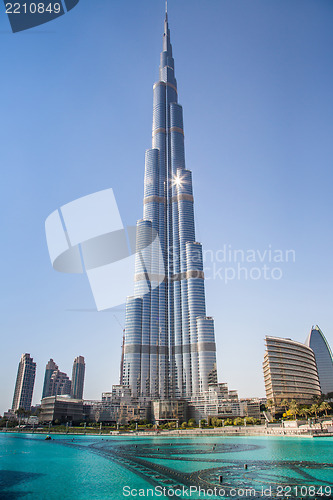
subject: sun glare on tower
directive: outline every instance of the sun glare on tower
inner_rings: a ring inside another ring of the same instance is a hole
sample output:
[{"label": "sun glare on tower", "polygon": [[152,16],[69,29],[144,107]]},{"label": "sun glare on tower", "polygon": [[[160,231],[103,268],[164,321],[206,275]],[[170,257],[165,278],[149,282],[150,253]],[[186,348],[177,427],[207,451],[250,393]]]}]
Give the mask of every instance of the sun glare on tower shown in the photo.
[{"label": "sun glare on tower", "polygon": [[183,178],[177,174],[177,175],[174,176],[173,180],[174,184],[180,187],[182,186],[183,182]]}]

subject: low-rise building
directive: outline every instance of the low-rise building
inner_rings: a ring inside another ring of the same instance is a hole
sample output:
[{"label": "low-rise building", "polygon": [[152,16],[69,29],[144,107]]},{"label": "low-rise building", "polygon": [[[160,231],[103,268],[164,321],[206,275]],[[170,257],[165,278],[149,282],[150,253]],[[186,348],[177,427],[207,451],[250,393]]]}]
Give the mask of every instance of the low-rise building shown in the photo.
[{"label": "low-rise building", "polygon": [[[151,416],[151,401],[146,398],[136,398],[132,397],[130,388],[122,385],[114,385],[111,392],[103,392],[101,401],[97,401],[89,402],[90,407],[89,414],[89,419],[98,422],[126,424],[131,421],[150,420]],[[88,405],[88,401],[84,401],[85,405]]]},{"label": "low-rise building", "polygon": [[176,399],[174,400],[158,400],[152,401],[151,406],[151,418],[154,423],[159,423],[169,421],[175,421],[180,423],[187,420],[187,402],[184,400]]},{"label": "low-rise building", "polygon": [[226,383],[219,383],[214,385],[209,386],[207,391],[202,392],[197,396],[191,399],[188,404],[188,411],[189,417],[194,418],[197,422],[203,419],[209,420],[211,417],[215,417],[223,419],[237,417],[241,415],[241,409],[237,391],[229,391],[228,387]]},{"label": "low-rise building", "polygon": [[74,399],[69,396],[50,396],[42,399],[41,404],[41,411],[38,419],[42,422],[54,422],[57,420],[60,422],[65,422],[80,423],[84,420],[83,401],[81,400]]},{"label": "low-rise building", "polygon": [[259,399],[241,399],[240,402],[241,417],[247,417],[256,419],[260,419],[261,417],[260,407],[261,405]]}]

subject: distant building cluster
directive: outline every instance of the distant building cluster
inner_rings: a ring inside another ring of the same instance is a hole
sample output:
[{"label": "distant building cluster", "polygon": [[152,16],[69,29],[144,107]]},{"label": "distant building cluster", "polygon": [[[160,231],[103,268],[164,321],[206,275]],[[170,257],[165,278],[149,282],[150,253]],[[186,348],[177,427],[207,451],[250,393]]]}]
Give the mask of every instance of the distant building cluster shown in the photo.
[{"label": "distant building cluster", "polygon": [[[40,422],[96,422],[126,424],[132,421],[149,421],[157,424],[172,421],[180,423],[192,418],[199,422],[203,417],[208,422],[215,418],[222,419],[241,417],[261,418],[261,404],[265,401],[258,398],[240,399],[237,392],[229,389],[226,383],[217,383],[212,379],[207,389],[189,398],[155,398],[133,395],[132,388],[126,384],[112,385],[112,391],[103,393],[101,399],[95,401],[83,400],[85,369],[84,356],[79,356],[74,359],[71,381],[66,373],[60,371],[58,365],[51,358],[46,366],[39,418]],[[320,327],[314,326],[304,344],[290,339],[267,336],[263,367],[267,401],[275,414],[283,410],[286,401],[295,401],[299,404],[310,404],[323,394],[333,395],[333,356],[329,345]],[[23,354],[20,358],[11,414],[21,410],[30,411],[36,371],[36,364],[29,354]]]},{"label": "distant building cluster", "polygon": [[46,365],[42,398],[60,395],[69,395],[76,399],[83,399],[83,394],[85,370],[85,364],[84,357],[80,356],[74,359],[72,374],[72,380],[70,380],[67,374],[60,371],[55,362],[51,359]]},{"label": "distant building cluster", "polygon": [[42,400],[40,418],[44,423],[57,421],[65,422],[93,422],[123,425],[135,421],[145,421],[157,424],[173,421],[178,424],[193,418],[197,421],[204,417],[208,423],[213,417],[223,419],[241,417],[251,417],[260,420],[260,410],[261,400],[255,399],[239,400],[236,391],[229,391],[226,384],[216,384],[205,396],[197,408],[197,402],[193,402],[183,399],[152,399],[133,396],[129,387],[120,384],[112,386],[112,391],[103,393],[100,401],[76,400],[65,396],[47,397]]},{"label": "distant building cluster", "polygon": [[282,400],[294,400],[300,404],[308,404],[313,403],[314,399],[322,394],[333,393],[333,359],[330,347],[324,335],[318,326],[314,326],[304,344],[290,339],[266,336],[266,349],[263,366],[266,394],[267,398],[275,412],[283,410]]},{"label": "distant building cluster", "polygon": [[260,399],[240,400],[236,391],[229,391],[227,384],[222,383],[213,385],[201,396],[199,401],[174,398],[175,399],[155,399],[133,396],[130,388],[123,385],[114,385],[111,392],[102,393],[102,400],[98,402],[85,402],[90,405],[90,419],[100,422],[113,422],[124,424],[134,420],[146,420],[157,424],[168,421],[183,422],[193,418],[198,421],[202,418],[209,419],[214,417],[223,419],[248,416],[260,419]]},{"label": "distant building cluster", "polygon": [[[150,398],[139,396],[134,396],[130,387],[122,384],[112,386],[112,391],[103,393],[100,401],[93,401],[83,400],[85,365],[84,357],[80,356],[74,359],[71,381],[66,373],[60,371],[58,366],[52,359],[46,364],[41,403],[39,410],[39,421],[46,423],[51,422],[61,422],[76,423],[84,421],[91,422],[116,423],[120,425],[133,421],[146,420],[157,424],[167,421],[184,422],[191,418],[199,419],[223,418],[247,417],[260,418],[260,399],[239,400],[237,391],[230,391],[226,383],[217,383],[209,385],[208,389],[195,398],[187,399],[172,399]],[[14,395],[13,407],[9,413],[13,414],[19,410],[27,412],[31,409],[31,405],[36,371],[36,364],[29,354],[23,354],[20,361]]]},{"label": "distant building cluster", "polygon": [[[66,373],[60,371],[58,366],[51,358],[46,365],[42,395],[42,403],[45,398],[64,396],[82,401],[83,397],[85,370],[85,362],[83,356],[79,356],[74,359],[72,374],[72,380],[70,380]],[[34,388],[36,372],[36,364],[30,354],[26,353],[21,356],[18,368],[13,400],[12,407],[9,413],[16,413],[21,410],[23,412],[29,412],[31,409],[33,392]]]},{"label": "distant building cluster", "polygon": [[66,373],[60,371],[57,365],[51,358],[46,367],[42,397],[42,399],[46,397],[57,395],[70,395],[71,391],[71,381]]}]

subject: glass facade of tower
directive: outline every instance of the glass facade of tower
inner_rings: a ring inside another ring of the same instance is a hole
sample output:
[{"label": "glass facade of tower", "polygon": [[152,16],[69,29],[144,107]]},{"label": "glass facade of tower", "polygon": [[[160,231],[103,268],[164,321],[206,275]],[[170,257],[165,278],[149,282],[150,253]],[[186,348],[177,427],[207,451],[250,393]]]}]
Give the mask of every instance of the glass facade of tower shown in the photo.
[{"label": "glass facade of tower", "polygon": [[145,167],[143,219],[137,222],[136,260],[134,296],[127,298],[124,348],[123,383],[131,388],[133,396],[138,396],[162,399],[175,398],[190,398],[199,394],[217,381],[216,368],[216,350],[213,319],[206,316],[203,264],[201,244],[195,241],[194,209],[191,172],[185,168],[184,136],[182,107],[178,103],[177,87],[167,14],[166,14],[163,39],[163,49],[160,60],[159,80],[153,87],[153,113],[152,148],[146,152]]},{"label": "glass facade of tower", "polygon": [[331,350],[329,345],[323,333],[318,326],[312,327],[312,328],[310,333],[306,340],[305,344],[311,348],[314,352],[317,366],[321,390],[322,394],[327,394],[333,392],[333,358]]},{"label": "glass facade of tower", "polygon": [[52,376],[54,372],[58,370],[57,364],[53,361],[52,357],[47,364],[46,366],[44,380],[43,390],[42,395],[42,399],[45,397],[49,396],[50,386]]},{"label": "glass facade of tower", "polygon": [[71,390],[71,394],[73,398],[78,399],[83,399],[84,382],[85,372],[85,361],[83,356],[79,356],[74,359],[72,373]]}]

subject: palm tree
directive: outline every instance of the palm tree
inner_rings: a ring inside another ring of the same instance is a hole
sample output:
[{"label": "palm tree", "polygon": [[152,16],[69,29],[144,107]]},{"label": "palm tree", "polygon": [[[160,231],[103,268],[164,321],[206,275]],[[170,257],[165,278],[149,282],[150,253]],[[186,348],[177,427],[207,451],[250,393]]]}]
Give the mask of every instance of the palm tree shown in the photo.
[{"label": "palm tree", "polygon": [[274,406],[274,401],[272,399],[268,399],[267,402],[267,408],[271,410]]},{"label": "palm tree", "polygon": [[315,414],[316,419],[318,414],[319,409],[319,405],[316,403],[315,403],[311,405],[310,410],[311,413]]},{"label": "palm tree", "polygon": [[302,408],[301,410],[300,408],[299,414],[304,417],[307,418],[310,412],[310,409],[308,408]]},{"label": "palm tree", "polygon": [[322,402],[319,407],[319,411],[324,412],[325,412],[326,418],[328,415],[328,411],[331,411],[332,409],[331,405],[327,402]]},{"label": "palm tree", "polygon": [[289,406],[289,402],[286,398],[281,401],[281,406],[283,406],[285,410],[285,412],[286,414]]},{"label": "palm tree", "polygon": [[25,416],[26,412],[27,411],[23,408],[18,408],[15,412],[16,416],[17,415],[19,422],[19,427],[21,423],[21,417],[24,416]]},{"label": "palm tree", "polygon": [[296,421],[297,415],[299,412],[299,407],[298,403],[294,400],[293,399],[290,403],[289,409],[292,414],[293,415],[294,415]]}]

